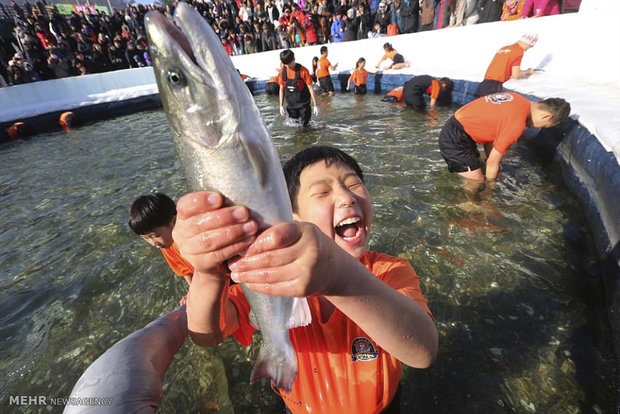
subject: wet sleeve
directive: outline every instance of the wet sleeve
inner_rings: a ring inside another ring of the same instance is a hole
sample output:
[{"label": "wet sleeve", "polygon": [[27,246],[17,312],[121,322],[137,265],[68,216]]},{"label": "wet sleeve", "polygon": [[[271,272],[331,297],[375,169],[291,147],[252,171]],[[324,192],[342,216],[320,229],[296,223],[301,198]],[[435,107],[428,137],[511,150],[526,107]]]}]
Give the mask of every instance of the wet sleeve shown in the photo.
[{"label": "wet sleeve", "polygon": [[175,244],[174,244],[169,248],[160,250],[166,261],[171,269],[176,275],[180,277],[191,276],[194,274],[194,269],[189,262],[186,261],[180,254]]},{"label": "wet sleeve", "polygon": [[435,80],[433,80],[431,86],[431,91],[430,95],[431,99],[437,99],[440,91],[440,87],[439,82],[438,82]]},{"label": "wet sleeve", "polygon": [[300,75],[306,85],[312,85],[313,83],[312,77],[311,76],[308,70],[304,68],[300,71]]}]

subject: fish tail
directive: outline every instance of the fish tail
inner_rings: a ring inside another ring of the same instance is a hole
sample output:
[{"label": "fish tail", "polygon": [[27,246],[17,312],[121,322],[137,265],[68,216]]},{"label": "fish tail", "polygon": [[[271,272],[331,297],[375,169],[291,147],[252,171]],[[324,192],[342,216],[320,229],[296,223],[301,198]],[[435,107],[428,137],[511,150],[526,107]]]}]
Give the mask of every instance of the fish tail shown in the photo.
[{"label": "fish tail", "polygon": [[306,326],[310,324],[312,320],[312,318],[307,300],[304,298],[293,298],[293,304],[291,313],[287,321],[286,326],[289,329],[302,326]]},{"label": "fish tail", "polygon": [[297,360],[295,354],[291,352],[277,353],[269,353],[268,350],[270,348],[263,345],[260,349],[258,357],[252,371],[250,378],[250,385],[259,380],[265,378],[270,378],[276,387],[285,391],[290,392],[297,373]]}]

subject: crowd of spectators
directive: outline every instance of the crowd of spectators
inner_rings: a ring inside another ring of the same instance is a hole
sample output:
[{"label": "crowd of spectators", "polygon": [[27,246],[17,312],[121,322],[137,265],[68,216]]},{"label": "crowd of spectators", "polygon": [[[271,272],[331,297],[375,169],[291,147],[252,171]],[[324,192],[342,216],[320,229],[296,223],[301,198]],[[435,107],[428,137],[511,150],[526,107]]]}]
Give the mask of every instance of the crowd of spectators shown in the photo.
[{"label": "crowd of spectators", "polygon": [[[560,0],[231,0],[189,0],[191,4],[204,16],[221,38],[224,47],[229,55],[244,54],[309,45],[339,42],[502,20],[540,16],[560,13]],[[0,79],[0,86],[13,85],[42,80],[89,74],[151,65],[144,27],[144,14],[157,6],[130,5],[124,10],[113,9],[110,15],[99,9],[95,13],[73,12],[69,15],[61,15],[55,8],[38,1],[33,6],[27,2],[21,7],[12,2],[15,40],[21,50],[10,56],[0,56],[4,63]],[[159,9],[172,19],[174,6],[169,3]]]}]

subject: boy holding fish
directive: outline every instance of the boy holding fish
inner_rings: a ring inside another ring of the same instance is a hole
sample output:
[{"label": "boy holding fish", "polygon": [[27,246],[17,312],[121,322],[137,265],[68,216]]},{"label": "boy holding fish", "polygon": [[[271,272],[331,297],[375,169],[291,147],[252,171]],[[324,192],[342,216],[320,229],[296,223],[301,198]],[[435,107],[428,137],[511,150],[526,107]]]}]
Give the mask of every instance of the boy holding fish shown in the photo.
[{"label": "boy holding fish", "polygon": [[243,345],[250,345],[254,330],[250,320],[250,306],[240,285],[229,286],[230,278],[252,291],[263,294],[307,298],[312,316],[311,325],[290,329],[289,334],[297,358],[298,372],[290,391],[278,390],[290,412],[348,413],[385,412],[399,407],[399,382],[402,372],[401,362],[416,368],[427,368],[436,357],[438,337],[431,313],[421,292],[418,277],[407,260],[367,250],[372,214],[371,200],[363,180],[362,170],[352,157],[333,147],[315,146],[303,150],[285,164],[284,171],[293,209],[295,222],[277,224],[258,234],[258,223],[245,206],[225,206],[222,194],[212,192],[195,192],[182,197],[177,204],[177,220],[173,233],[182,254],[196,268],[188,296],[188,327],[194,343],[203,346],[215,346],[231,334]]}]

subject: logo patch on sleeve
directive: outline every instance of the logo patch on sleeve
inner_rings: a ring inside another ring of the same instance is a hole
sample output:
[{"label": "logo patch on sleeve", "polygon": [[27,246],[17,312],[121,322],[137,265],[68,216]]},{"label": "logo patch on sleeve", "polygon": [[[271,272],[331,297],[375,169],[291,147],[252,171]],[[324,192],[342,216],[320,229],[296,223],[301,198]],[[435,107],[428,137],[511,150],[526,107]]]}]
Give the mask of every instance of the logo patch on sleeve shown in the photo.
[{"label": "logo patch on sleeve", "polygon": [[495,104],[500,104],[506,102],[512,101],[513,100],[513,96],[508,94],[502,93],[498,93],[489,95],[485,96],[486,100],[486,101]]},{"label": "logo patch on sleeve", "polygon": [[351,348],[352,354],[351,358],[353,362],[360,361],[368,361],[376,359],[378,357],[378,353],[371,341],[368,338],[358,337],[353,340]]}]

